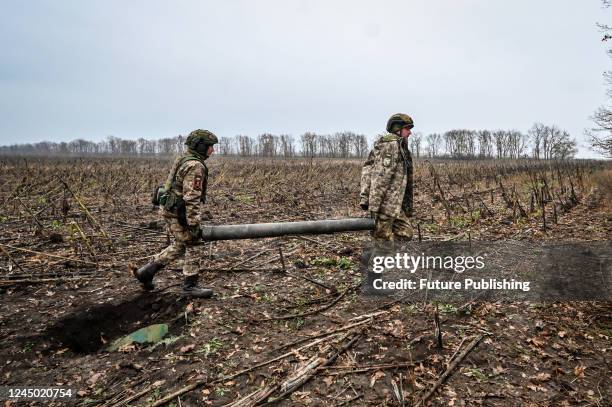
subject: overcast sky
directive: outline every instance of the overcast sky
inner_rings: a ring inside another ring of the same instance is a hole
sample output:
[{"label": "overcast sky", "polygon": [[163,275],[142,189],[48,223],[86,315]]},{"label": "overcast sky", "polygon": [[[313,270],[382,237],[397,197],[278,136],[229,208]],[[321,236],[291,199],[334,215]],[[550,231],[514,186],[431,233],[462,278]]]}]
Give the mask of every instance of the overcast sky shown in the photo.
[{"label": "overcast sky", "polygon": [[[611,9],[603,9],[599,0],[536,0],[340,1],[336,0],[176,1],[43,1],[3,0],[0,4],[0,144],[41,141],[100,140],[109,135],[125,138],[160,138],[185,134],[196,128],[207,128],[220,136],[257,135],[264,132],[299,135],[307,131],[322,133],[350,130],[372,136],[383,131],[388,115],[402,111],[414,117],[415,130],[425,134],[457,128],[517,129],[526,132],[535,121],[561,126],[585,146],[583,130],[591,125],[589,115],[606,100],[602,72],[611,66],[595,22],[611,23]],[[582,146],[579,156],[598,156]]]}]

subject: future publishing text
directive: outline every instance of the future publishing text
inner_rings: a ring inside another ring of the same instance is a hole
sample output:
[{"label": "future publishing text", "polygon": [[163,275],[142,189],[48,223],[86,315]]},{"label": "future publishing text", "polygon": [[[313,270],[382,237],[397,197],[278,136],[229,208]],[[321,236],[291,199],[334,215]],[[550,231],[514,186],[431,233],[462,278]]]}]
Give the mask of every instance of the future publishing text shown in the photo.
[{"label": "future publishing text", "polygon": [[373,256],[370,271],[379,276],[372,281],[372,287],[376,290],[474,290],[519,290],[525,292],[530,291],[530,281],[518,281],[514,279],[484,277],[480,278],[471,278],[444,280],[425,278],[421,275],[408,278],[401,278],[390,281],[383,280],[382,272],[393,272],[394,277],[399,272],[414,274],[418,271],[434,270],[439,271],[451,271],[458,274],[472,270],[482,270],[485,266],[485,258],[481,256],[428,256],[423,253],[415,256],[404,253],[397,253],[392,256]]}]

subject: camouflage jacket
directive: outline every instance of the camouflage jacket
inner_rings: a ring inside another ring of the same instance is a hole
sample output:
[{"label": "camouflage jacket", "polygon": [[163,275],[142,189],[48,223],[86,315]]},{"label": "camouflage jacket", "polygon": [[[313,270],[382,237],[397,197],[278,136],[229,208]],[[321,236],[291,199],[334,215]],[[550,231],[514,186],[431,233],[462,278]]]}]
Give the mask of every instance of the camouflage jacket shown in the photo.
[{"label": "camouflage jacket", "polygon": [[395,134],[386,134],[377,140],[362,169],[361,180],[360,204],[367,204],[370,212],[379,213],[393,217],[398,217],[402,209],[408,216],[412,216],[413,202],[413,169],[412,158],[405,141]]},{"label": "camouflage jacket", "polygon": [[[182,198],[185,204],[185,212],[187,224],[191,226],[199,225],[201,220],[201,204],[205,203],[208,177],[208,170],[202,159],[192,159],[181,163],[185,156],[177,158],[169,175],[167,183],[178,196]],[[178,217],[177,213],[171,212],[164,209],[162,214],[166,217]]]}]

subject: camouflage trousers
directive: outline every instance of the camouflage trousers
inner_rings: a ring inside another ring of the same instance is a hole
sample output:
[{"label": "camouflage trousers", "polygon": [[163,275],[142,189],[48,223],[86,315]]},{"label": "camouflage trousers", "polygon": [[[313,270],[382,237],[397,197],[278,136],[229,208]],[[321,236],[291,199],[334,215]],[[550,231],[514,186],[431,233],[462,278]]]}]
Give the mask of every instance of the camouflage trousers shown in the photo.
[{"label": "camouflage trousers", "polygon": [[167,227],[169,232],[174,238],[172,244],[161,252],[154,256],[154,261],[159,263],[165,266],[184,255],[183,276],[189,276],[198,275],[200,267],[200,260],[199,253],[195,252],[198,247],[193,245],[194,241],[191,231],[179,224],[177,218],[166,218]]},{"label": "camouflage trousers", "polygon": [[375,220],[375,228],[372,233],[372,237],[375,239],[389,241],[407,241],[412,239],[413,235],[413,228],[407,215],[402,211],[400,211],[400,215],[396,218],[378,213],[372,215]]}]

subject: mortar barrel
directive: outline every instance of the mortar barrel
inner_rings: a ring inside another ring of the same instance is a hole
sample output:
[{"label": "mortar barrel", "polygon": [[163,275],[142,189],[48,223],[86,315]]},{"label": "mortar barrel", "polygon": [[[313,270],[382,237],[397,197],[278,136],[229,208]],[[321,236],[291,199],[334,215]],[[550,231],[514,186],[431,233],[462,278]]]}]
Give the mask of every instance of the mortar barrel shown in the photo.
[{"label": "mortar barrel", "polygon": [[247,239],[275,237],[293,235],[324,234],[343,232],[374,230],[374,219],[368,218],[346,218],[344,219],[338,219],[307,221],[268,223],[209,226],[202,226],[202,240],[209,241]]}]

